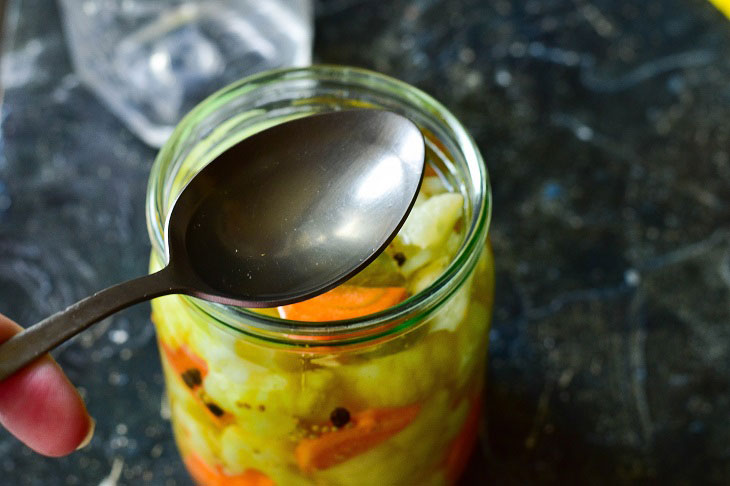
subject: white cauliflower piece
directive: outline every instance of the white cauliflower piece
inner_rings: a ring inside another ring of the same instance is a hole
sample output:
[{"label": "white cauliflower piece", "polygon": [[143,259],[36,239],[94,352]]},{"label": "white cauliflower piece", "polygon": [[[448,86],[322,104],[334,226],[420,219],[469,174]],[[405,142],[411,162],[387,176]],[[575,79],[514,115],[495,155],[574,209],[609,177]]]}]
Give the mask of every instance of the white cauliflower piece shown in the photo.
[{"label": "white cauliflower piece", "polygon": [[473,273],[450,298],[446,302],[440,310],[438,310],[434,318],[431,330],[434,332],[440,330],[447,330],[453,333],[462,322],[470,305],[473,276]]},{"label": "white cauliflower piece", "polygon": [[417,246],[423,248],[434,248],[442,245],[453,231],[453,227],[462,214],[463,204],[463,195],[455,193],[444,193],[435,195],[420,204],[414,206],[398,235],[404,244]]},{"label": "white cauliflower piece", "polygon": [[293,452],[294,442],[289,441],[265,435],[253,434],[247,427],[232,425],[225,429],[221,437],[221,458],[228,473],[233,475],[243,473],[248,469],[252,468],[263,472],[278,485],[306,486],[313,485],[312,481],[302,476],[293,460],[294,456]]}]

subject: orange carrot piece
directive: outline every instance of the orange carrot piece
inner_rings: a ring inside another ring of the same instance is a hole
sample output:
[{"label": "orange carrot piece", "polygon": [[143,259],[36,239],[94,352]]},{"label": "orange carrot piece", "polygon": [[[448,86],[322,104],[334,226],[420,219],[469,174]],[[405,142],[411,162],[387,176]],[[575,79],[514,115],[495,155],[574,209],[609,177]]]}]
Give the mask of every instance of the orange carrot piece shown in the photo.
[{"label": "orange carrot piece", "polygon": [[[170,364],[178,376],[190,390],[196,401],[205,411],[211,421],[221,427],[231,423],[234,419],[233,415],[217,406],[206,401],[202,395],[204,395],[201,385],[208,372],[208,366],[204,359],[197,355],[185,345],[180,346],[174,350],[165,343],[161,341],[162,348],[169,364]],[[198,376],[190,373],[200,372]]]},{"label": "orange carrot piece", "polygon": [[408,406],[365,410],[352,416],[350,424],[331,432],[326,432],[316,438],[301,439],[295,450],[295,456],[300,469],[305,472],[310,472],[328,468],[352,458],[380,444],[403,429],[415,419],[420,410],[420,404],[413,404]]},{"label": "orange carrot piece", "polygon": [[220,466],[212,466],[207,463],[196,453],[191,453],[185,457],[184,462],[191,475],[200,486],[275,486],[275,483],[266,475],[255,469],[248,469],[242,474],[233,476],[229,476],[224,473]]},{"label": "orange carrot piece", "polygon": [[208,372],[208,367],[205,361],[186,346],[182,345],[173,350],[171,347],[162,341],[160,342],[169,362],[177,373],[181,374],[191,369],[196,369],[201,372],[201,377],[204,378]]},{"label": "orange carrot piece", "polygon": [[444,461],[444,466],[449,484],[455,484],[463,473],[477,440],[479,423],[482,413],[482,399],[481,394],[472,400],[472,404],[468,414],[459,432],[452,442]]},{"label": "orange carrot piece", "polygon": [[401,287],[366,287],[347,285],[343,285],[321,295],[302,302],[279,307],[279,312],[282,318],[302,321],[319,322],[349,319],[369,315],[386,309],[406,299],[408,295],[406,289]]},{"label": "orange carrot piece", "polygon": [[196,483],[207,486],[216,484],[218,480],[218,473],[217,469],[209,465],[196,453],[191,453],[184,458],[184,462],[191,476],[192,476]]}]

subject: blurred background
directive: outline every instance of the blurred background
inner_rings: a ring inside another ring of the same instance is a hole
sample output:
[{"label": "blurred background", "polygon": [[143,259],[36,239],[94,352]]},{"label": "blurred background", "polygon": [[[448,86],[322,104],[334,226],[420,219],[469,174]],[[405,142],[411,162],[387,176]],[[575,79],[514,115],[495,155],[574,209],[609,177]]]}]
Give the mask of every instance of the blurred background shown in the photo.
[{"label": "blurred background", "polygon": [[[103,287],[146,272],[149,248],[143,212],[147,175],[167,126],[210,90],[237,77],[256,62],[298,66],[312,61],[367,67],[409,82],[441,100],[465,125],[480,145],[492,178],[494,209],[490,233],[497,260],[496,307],[491,335],[486,408],[487,430],[463,484],[727,484],[730,479],[730,74],[730,21],[706,0],[553,0],[514,2],[503,0],[335,0],[292,3],[258,21],[257,43],[237,52],[236,27],[216,25],[221,18],[235,22],[233,14],[209,14],[187,6],[154,28],[137,32],[134,21],[111,18],[138,1],[9,0],[5,6],[1,40],[0,185],[0,311],[26,326]],[[113,316],[55,353],[85,398],[98,427],[89,447],[63,459],[41,459],[0,430],[0,483],[10,485],[191,485],[174,446],[162,396],[162,377],[146,304]],[[205,24],[196,32],[148,48],[150,73],[135,65],[135,50],[171,24],[192,20]],[[142,88],[154,85],[175,97],[157,106]],[[118,36],[114,26],[136,32],[133,43]],[[166,46],[180,47],[193,58],[163,52]],[[199,37],[200,31],[226,33],[216,39]],[[183,86],[169,85],[190,67]],[[89,25],[84,16],[111,23]],[[244,12],[231,0],[225,7]]]}]

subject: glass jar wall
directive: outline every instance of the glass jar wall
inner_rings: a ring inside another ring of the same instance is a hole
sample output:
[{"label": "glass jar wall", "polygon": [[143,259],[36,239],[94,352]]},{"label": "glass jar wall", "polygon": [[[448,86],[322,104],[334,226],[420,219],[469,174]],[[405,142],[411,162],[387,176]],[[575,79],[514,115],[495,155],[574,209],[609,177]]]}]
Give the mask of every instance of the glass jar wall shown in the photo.
[{"label": "glass jar wall", "polygon": [[[164,224],[172,202],[192,176],[225,149],[262,129],[301,116],[342,109],[381,108],[404,114],[420,126],[427,144],[427,172],[418,202],[409,219],[420,217],[426,223],[408,223],[385,254],[395,259],[406,299],[374,314],[336,322],[297,322],[284,319],[277,309],[249,310],[219,305],[183,296],[170,296],[154,300],[153,310],[172,413],[173,426],[182,457],[195,480],[202,485],[374,485],[453,484],[461,473],[475,443],[481,410],[489,324],[492,310],[493,278],[492,256],[486,241],[491,203],[486,170],[472,139],[445,108],[417,89],[376,73],[352,68],[326,66],[268,72],[236,83],[208,98],[184,119],[159,154],[151,174],[147,205],[148,224],[153,247],[150,266],[153,271],[164,266]],[[442,211],[446,200],[458,202],[456,216],[445,220]],[[435,236],[422,228],[436,221],[447,221]]]}]

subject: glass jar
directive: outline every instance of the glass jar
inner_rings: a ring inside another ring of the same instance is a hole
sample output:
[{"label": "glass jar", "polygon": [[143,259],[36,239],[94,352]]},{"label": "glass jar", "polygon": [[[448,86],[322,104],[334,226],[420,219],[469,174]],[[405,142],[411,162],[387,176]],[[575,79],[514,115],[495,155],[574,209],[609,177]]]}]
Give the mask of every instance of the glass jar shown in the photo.
[{"label": "glass jar", "polygon": [[275,310],[250,310],[211,303],[184,296],[169,296],[153,300],[153,320],[157,329],[175,436],[185,464],[198,483],[206,485],[421,485],[454,484],[465,465],[475,444],[480,417],[494,280],[491,251],[486,243],[491,203],[486,169],[476,146],[459,122],[440,104],[416,88],[374,72],[347,67],[319,66],[300,69],[273,71],[250,77],[219,91],[195,108],[178,126],[158,156],[151,173],[147,203],[148,227],[152,243],[151,272],[164,266],[164,224],[173,201],[193,175],[224,150],[244,138],[267,127],[313,113],[356,108],[380,108],[404,114],[420,127],[427,143],[428,170],[439,175],[444,184],[463,196],[461,237],[450,261],[414,295],[389,309],[368,316],[335,322],[295,322],[279,318]]}]

